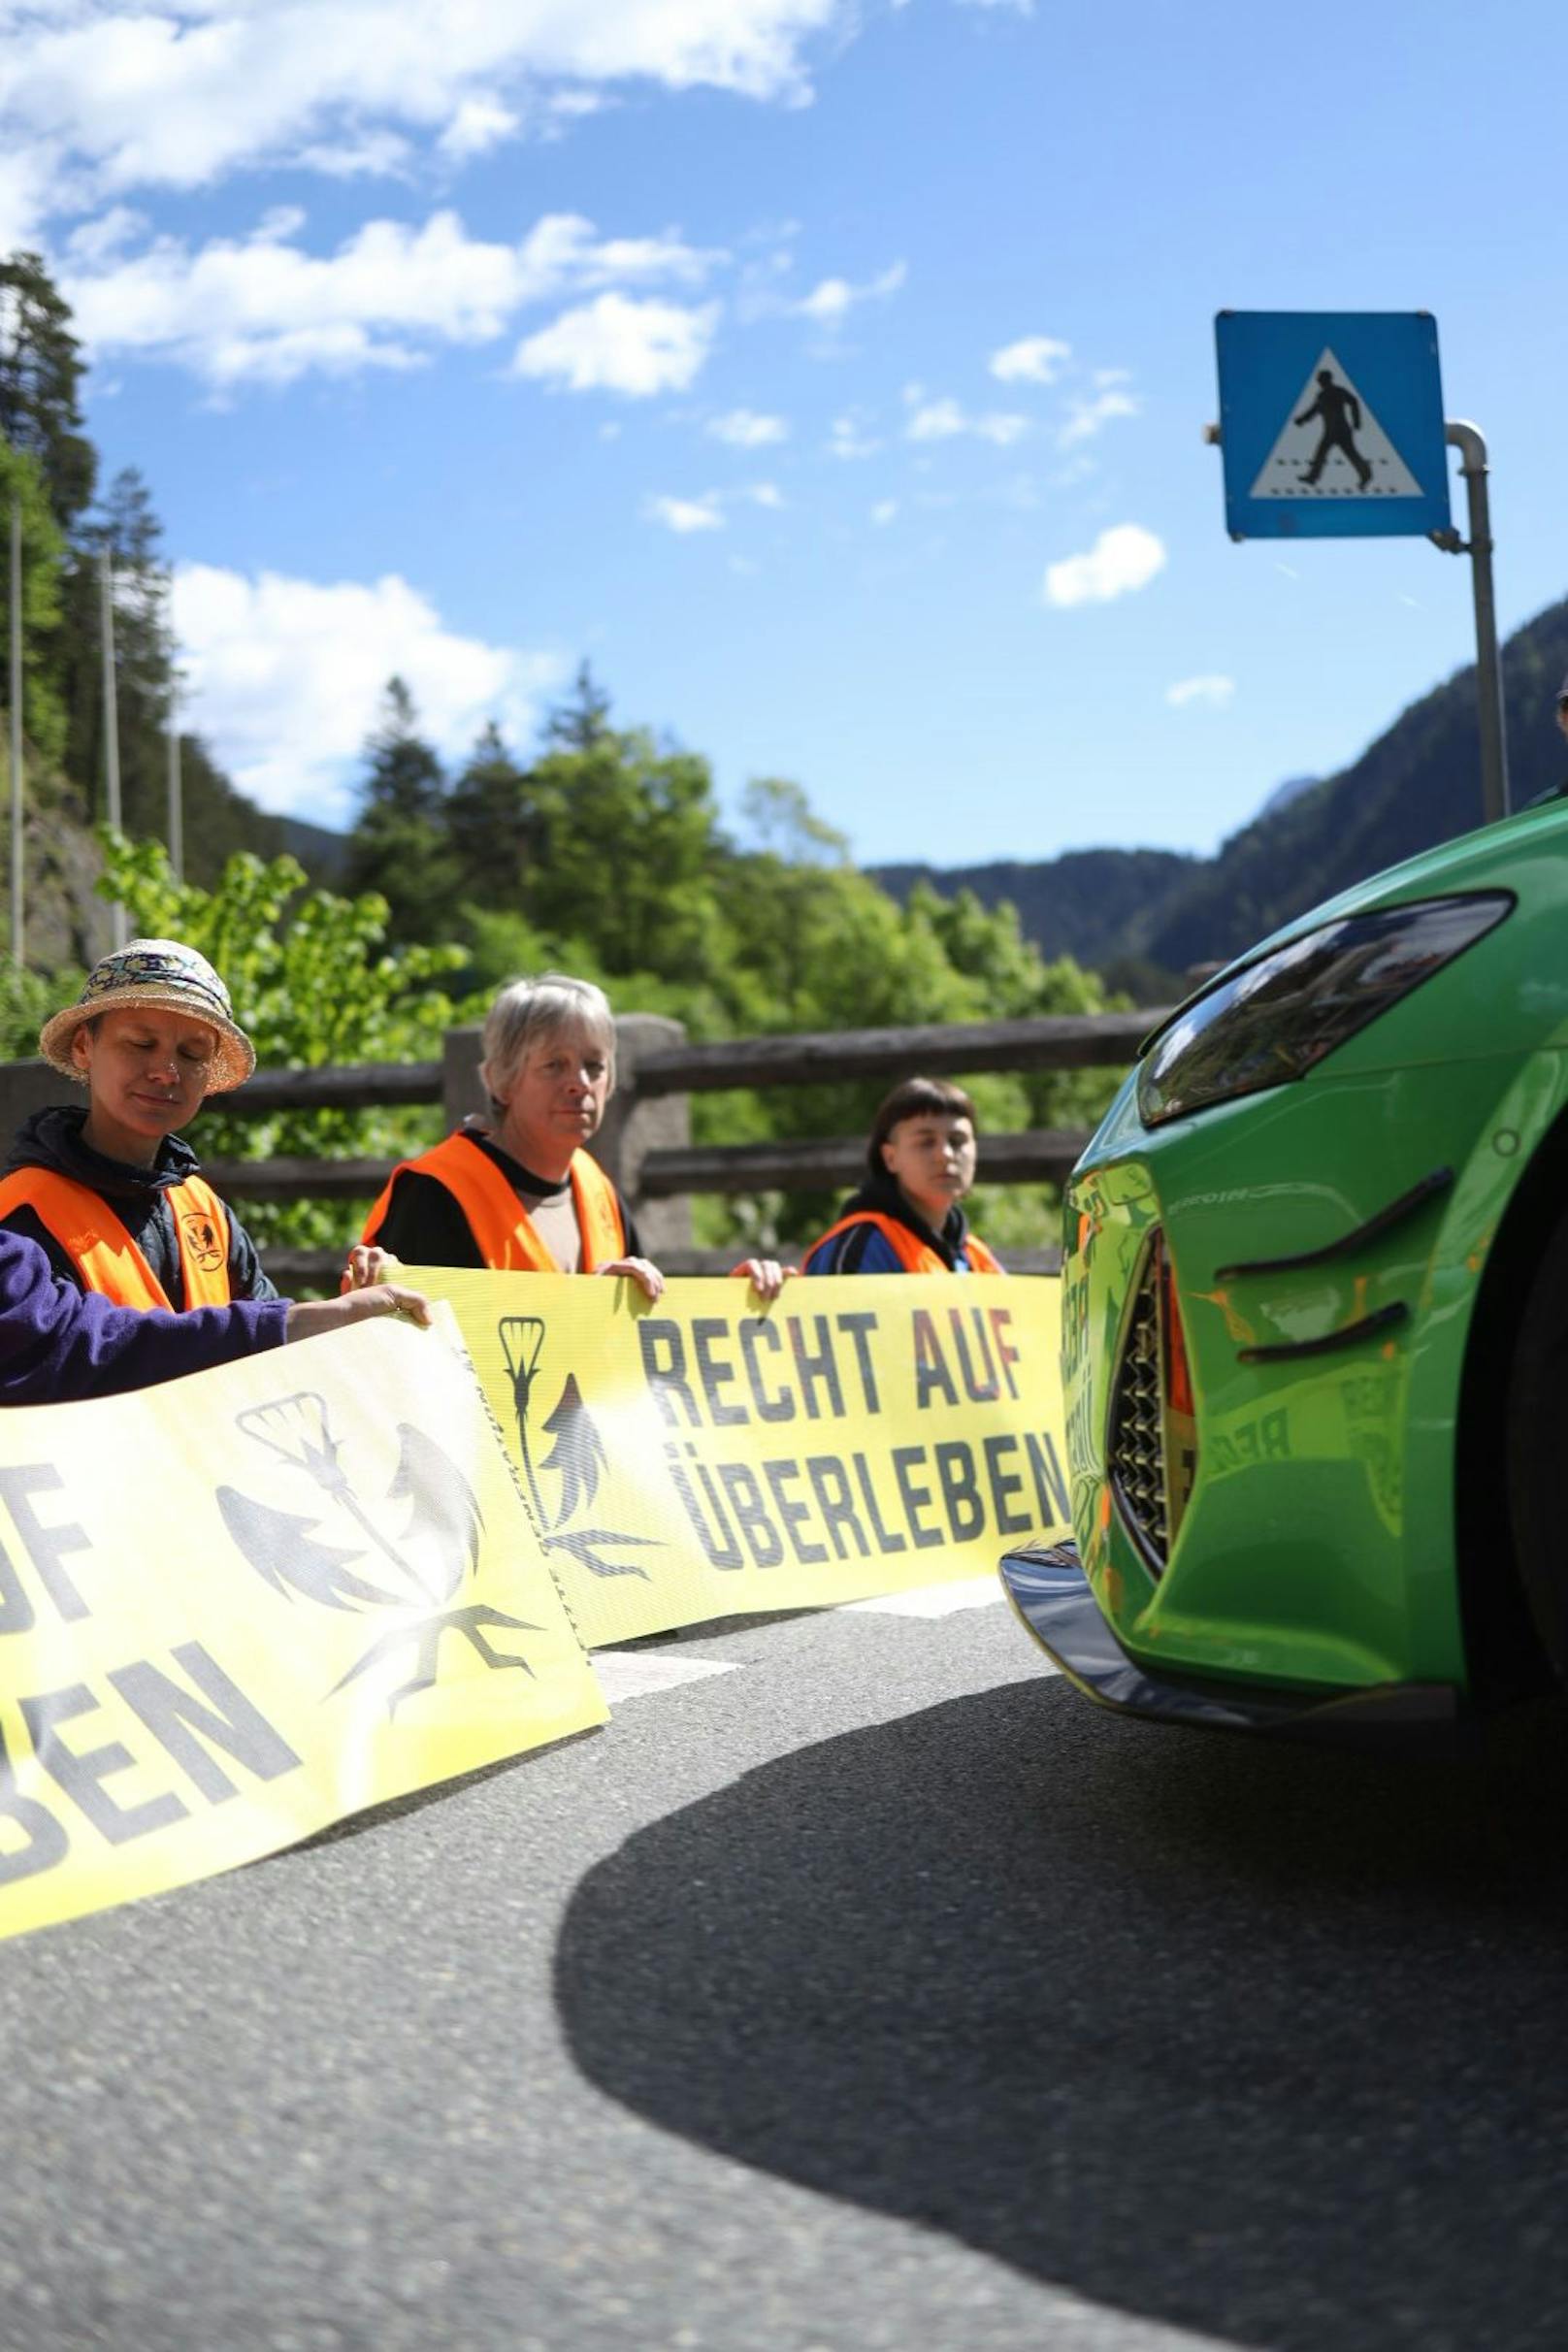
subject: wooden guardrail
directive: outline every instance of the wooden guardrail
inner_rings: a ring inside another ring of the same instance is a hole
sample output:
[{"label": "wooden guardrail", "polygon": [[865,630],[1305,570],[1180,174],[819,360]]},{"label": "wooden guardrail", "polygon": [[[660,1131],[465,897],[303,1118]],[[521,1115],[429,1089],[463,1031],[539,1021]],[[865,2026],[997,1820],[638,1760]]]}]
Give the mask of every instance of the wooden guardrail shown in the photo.
[{"label": "wooden guardrail", "polygon": [[[633,1210],[649,1252],[670,1274],[725,1272],[737,1253],[696,1249],[691,1240],[690,1199],[696,1193],[738,1194],[768,1190],[849,1191],[864,1170],[864,1135],[724,1146],[691,1144],[688,1101],[693,1093],[871,1079],[896,1080],[922,1070],[955,1077],[978,1071],[1034,1072],[1126,1065],[1164,1012],[1153,1011],[785,1035],[692,1044],[676,1021],[636,1014],[617,1020],[618,1087],[595,1149]],[[478,1028],[448,1031],[441,1061],[259,1071],[222,1105],[226,1113],[258,1120],[287,1111],[440,1107],[445,1128],[484,1105],[477,1076]],[[313,1199],[370,1202],[395,1164],[379,1158],[288,1158],[203,1160],[218,1192],[241,1202]],[[1039,1130],[983,1137],[983,1176],[988,1183],[1062,1182],[1088,1138],[1083,1131]],[[0,1123],[10,1130],[43,1102],[82,1097],[41,1062],[0,1065]],[[342,1245],[329,1250],[267,1249],[267,1269],[283,1290],[332,1286],[342,1262]],[[1007,1251],[1008,1262],[1022,1272],[1054,1268],[1060,1253],[1043,1242],[1036,1249]]]}]

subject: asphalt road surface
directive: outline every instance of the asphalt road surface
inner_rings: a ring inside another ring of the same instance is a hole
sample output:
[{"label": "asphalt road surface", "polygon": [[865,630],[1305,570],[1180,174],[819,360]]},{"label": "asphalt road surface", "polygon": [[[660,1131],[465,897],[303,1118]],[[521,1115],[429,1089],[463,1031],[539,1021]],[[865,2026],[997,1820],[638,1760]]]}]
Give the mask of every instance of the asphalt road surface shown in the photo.
[{"label": "asphalt road surface", "polygon": [[308,1846],[198,1887],[0,1946],[5,2193],[0,2212],[0,2340],[6,2347],[403,2352],[403,2347],[615,2352],[1090,2352],[1183,2346],[1503,2348],[1568,2344],[1568,1729],[1542,1709],[1452,1758],[1334,1756],[1113,1720],[1054,1678],[1001,1606],[920,1617],[873,1607],[760,1622],[610,1655],[610,1728],[361,1820]]}]

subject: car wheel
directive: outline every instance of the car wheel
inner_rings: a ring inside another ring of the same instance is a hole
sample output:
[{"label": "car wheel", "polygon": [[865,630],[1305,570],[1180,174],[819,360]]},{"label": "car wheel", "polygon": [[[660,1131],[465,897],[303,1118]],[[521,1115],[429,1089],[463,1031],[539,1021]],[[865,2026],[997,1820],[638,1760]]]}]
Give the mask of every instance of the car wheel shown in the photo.
[{"label": "car wheel", "polygon": [[1537,1267],[1518,1331],[1509,1379],[1506,1446],[1507,1488],[1514,1550],[1525,1599],[1538,1637],[1559,1682],[1568,1685],[1568,1219],[1560,1220]]}]

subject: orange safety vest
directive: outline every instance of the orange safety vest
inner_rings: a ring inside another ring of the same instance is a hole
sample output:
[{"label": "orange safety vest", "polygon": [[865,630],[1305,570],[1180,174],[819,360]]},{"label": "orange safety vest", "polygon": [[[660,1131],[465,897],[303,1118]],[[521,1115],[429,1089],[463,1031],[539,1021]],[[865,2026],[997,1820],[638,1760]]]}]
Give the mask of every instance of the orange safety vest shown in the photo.
[{"label": "orange safety vest", "polygon": [[[874,1225],[894,1249],[903,1272],[913,1274],[944,1274],[964,1270],[949,1268],[938,1253],[898,1221],[875,1211],[862,1210],[845,1217],[827,1230],[808,1250],[802,1264],[808,1272],[813,1256],[835,1236],[859,1225]],[[1001,1274],[1006,1271],[977,1234],[967,1233],[964,1248],[971,1273]]]},{"label": "orange safety vest", "polygon": [[[101,1293],[119,1306],[170,1310],[173,1304],[134,1238],[103,1198],[87,1185],[42,1167],[25,1167],[0,1181],[0,1220],[21,1205],[29,1206],[74,1263],[83,1289]],[[182,1273],[185,1308],[230,1304],[228,1216],[221,1199],[204,1178],[193,1175],[167,1190],[166,1196],[173,1214]]]},{"label": "orange safety vest", "polygon": [[[400,1164],[376,1200],[363,1228],[361,1241],[373,1244],[386,1217],[397,1177],[408,1170],[435,1178],[451,1192],[467,1220],[486,1266],[493,1270],[561,1272],[504,1172],[478,1145],[459,1131],[417,1159]],[[588,1153],[575,1151],[569,1171],[582,1250],[582,1271],[591,1273],[627,1255],[627,1239],[619,1201],[609,1178]]]}]

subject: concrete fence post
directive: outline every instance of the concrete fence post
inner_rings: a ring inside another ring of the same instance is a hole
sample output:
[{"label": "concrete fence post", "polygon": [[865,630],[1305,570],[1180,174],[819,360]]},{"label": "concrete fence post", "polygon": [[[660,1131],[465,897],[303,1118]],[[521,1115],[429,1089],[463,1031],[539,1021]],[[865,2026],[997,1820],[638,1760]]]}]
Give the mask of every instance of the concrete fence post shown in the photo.
[{"label": "concrete fence post", "polygon": [[487,1116],[488,1100],[479,1078],[481,1025],[472,1024],[446,1030],[443,1037],[442,1063],[442,1106],[444,1130],[450,1133],[470,1115]]},{"label": "concrete fence post", "polygon": [[690,1195],[643,1199],[639,1187],[643,1160],[651,1151],[684,1147],[690,1143],[690,1097],[684,1094],[639,1095],[637,1081],[639,1058],[687,1043],[686,1026],[672,1018],[651,1014],[632,1014],[616,1018],[616,1085],[602,1127],[591,1148],[613,1180],[637,1226],[644,1252],[657,1263],[662,1253],[692,1246],[692,1219]]}]

